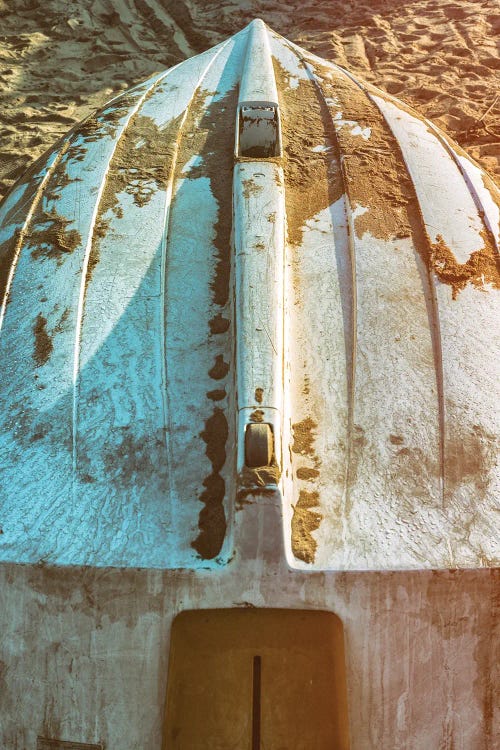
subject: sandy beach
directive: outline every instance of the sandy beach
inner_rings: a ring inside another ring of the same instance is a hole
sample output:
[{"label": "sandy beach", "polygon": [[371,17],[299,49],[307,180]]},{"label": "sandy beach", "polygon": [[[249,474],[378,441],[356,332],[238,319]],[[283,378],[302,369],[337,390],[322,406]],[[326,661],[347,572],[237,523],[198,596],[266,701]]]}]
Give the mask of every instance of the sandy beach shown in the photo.
[{"label": "sandy beach", "polygon": [[149,76],[206,49],[242,28],[255,17],[261,17],[276,31],[321,56],[336,61],[364,79],[405,100],[442,127],[499,181],[500,179],[500,116],[498,38],[500,14],[494,0],[416,0],[403,4],[393,0],[335,1],[293,0],[279,3],[262,0],[83,0],[69,4],[60,0],[0,0],[0,199],[29,166],[66,131],[114,95]]}]

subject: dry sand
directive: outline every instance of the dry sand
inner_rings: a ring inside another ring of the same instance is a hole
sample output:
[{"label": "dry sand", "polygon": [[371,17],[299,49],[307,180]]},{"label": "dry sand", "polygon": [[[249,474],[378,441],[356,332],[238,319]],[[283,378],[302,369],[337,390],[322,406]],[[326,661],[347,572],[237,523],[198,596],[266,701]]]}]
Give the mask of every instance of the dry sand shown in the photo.
[{"label": "dry sand", "polygon": [[317,54],[332,59],[376,85],[406,100],[439,124],[500,181],[500,97],[494,101],[500,88],[498,41],[500,26],[500,10],[496,0],[336,0],[294,0],[287,2],[256,0],[84,0],[69,3],[64,0],[0,0],[0,198],[20,176],[31,162],[55,142],[69,127],[109,99],[114,93],[207,48],[239,30],[255,17],[260,17],[280,33]]}]

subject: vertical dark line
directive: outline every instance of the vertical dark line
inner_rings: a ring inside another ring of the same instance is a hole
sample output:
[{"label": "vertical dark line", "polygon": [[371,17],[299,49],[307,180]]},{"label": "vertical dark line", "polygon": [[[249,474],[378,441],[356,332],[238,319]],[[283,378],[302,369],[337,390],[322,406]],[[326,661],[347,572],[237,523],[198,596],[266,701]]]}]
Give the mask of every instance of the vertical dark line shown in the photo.
[{"label": "vertical dark line", "polygon": [[252,750],[260,750],[261,744],[261,656],[254,656],[253,663],[253,689],[252,712]]}]

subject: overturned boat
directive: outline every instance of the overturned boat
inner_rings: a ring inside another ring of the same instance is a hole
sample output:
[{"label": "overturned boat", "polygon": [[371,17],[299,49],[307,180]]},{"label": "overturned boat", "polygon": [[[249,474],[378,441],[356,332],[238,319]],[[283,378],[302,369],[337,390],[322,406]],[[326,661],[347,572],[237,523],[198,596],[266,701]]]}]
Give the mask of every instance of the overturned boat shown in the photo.
[{"label": "overturned boat", "polygon": [[[3,632],[9,634],[1,658],[18,675],[2,694],[2,748],[160,748],[186,750],[245,748],[346,748],[369,747],[369,727],[358,720],[364,693],[355,684],[365,656],[347,653],[347,678],[342,624],[356,617],[339,595],[339,572],[495,567],[500,558],[493,516],[500,490],[496,456],[498,386],[492,349],[499,306],[499,193],[488,176],[447,136],[402,103],[287,41],[256,20],[239,34],[126,92],[74,129],[17,184],[0,208],[0,433],[1,571]],[[400,708],[383,730],[395,737]],[[19,620],[29,612],[29,627],[19,629]]]}]

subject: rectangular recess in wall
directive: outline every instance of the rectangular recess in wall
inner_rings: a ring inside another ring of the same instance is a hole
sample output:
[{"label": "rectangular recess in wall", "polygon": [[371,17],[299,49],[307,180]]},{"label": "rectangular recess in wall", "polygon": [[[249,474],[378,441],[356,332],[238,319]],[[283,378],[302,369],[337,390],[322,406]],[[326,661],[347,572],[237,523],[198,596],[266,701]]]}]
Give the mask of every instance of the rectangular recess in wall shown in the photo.
[{"label": "rectangular recess in wall", "polygon": [[250,608],[239,609],[186,611],[176,617],[172,626],[163,750],[284,750],[349,750],[349,737],[343,627],[339,618],[331,612]]}]

